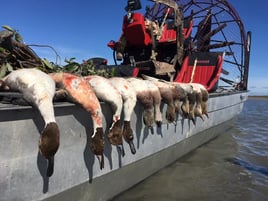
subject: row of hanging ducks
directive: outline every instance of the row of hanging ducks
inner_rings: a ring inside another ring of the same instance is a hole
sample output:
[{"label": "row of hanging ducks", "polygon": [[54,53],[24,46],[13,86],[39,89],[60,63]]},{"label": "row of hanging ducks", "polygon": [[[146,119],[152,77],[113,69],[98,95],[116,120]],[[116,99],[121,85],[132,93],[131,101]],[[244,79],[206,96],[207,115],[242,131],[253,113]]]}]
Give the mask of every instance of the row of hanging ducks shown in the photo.
[{"label": "row of hanging ducks", "polygon": [[[144,108],[143,115],[143,121],[146,127],[152,128],[154,124],[161,127],[162,119],[162,115],[160,109],[161,101],[167,105],[165,117],[169,123],[176,121],[177,114],[181,114],[184,118],[188,118],[194,123],[197,116],[204,120],[203,115],[208,117],[207,106],[207,102],[209,95],[207,91],[203,85],[195,83],[188,84],[184,83],[169,82],[143,75],[143,79],[131,77],[129,78],[118,77],[106,78],[100,76],[94,75],[82,77],[72,74],[63,72],[47,74],[37,69],[26,68],[13,71],[0,81],[0,90],[18,91],[22,93],[24,99],[31,105],[37,108],[44,119],[45,125],[39,140],[39,151],[42,156],[48,160],[48,166],[47,175],[51,176],[53,172],[52,162],[60,144],[60,131],[55,119],[53,102],[64,97],[68,100],[80,105],[89,113],[93,122],[93,133],[90,142],[90,148],[97,157],[99,161],[101,170],[104,166],[104,143],[103,114],[101,108],[100,101],[106,102],[110,105],[113,115],[108,135],[108,139],[110,143],[119,147],[123,156],[125,153],[123,146],[123,139],[129,144],[132,154],[136,153],[135,147],[133,143],[134,136],[130,121],[135,106],[138,100]],[[124,118],[121,122],[121,112]]]}]

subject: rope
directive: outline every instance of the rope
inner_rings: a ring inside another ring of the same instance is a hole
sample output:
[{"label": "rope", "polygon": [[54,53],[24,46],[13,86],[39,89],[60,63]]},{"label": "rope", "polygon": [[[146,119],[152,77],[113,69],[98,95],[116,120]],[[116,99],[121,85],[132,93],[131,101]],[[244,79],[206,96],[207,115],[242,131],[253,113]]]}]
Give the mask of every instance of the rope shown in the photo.
[{"label": "rope", "polygon": [[170,8],[168,8],[166,13],[165,14],[165,15],[160,27],[160,32],[157,36],[157,40],[160,40],[161,37],[163,32],[163,28],[166,21],[166,19],[170,10]]},{"label": "rope", "polygon": [[194,66],[192,72],[190,82],[191,84],[193,81],[193,79],[195,74],[197,62],[197,57],[194,62]]}]

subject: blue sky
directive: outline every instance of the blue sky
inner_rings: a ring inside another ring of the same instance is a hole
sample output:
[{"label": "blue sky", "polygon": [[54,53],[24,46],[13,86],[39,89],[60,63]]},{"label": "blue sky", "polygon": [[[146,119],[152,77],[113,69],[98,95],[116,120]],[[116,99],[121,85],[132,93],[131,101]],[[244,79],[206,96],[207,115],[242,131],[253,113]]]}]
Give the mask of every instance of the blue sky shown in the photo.
[{"label": "blue sky", "polygon": [[[38,0],[15,0],[11,1],[1,1],[0,25],[8,25],[17,30],[23,36],[25,44],[36,44],[49,45],[56,49],[61,58],[61,64],[64,65],[64,59],[74,57],[79,61],[93,57],[103,57],[107,58],[110,64],[113,64],[112,55],[112,50],[106,46],[110,40],[117,40],[121,33],[122,21],[122,17],[125,13],[126,0],[104,0],[100,1],[86,0],[70,0],[66,1],[56,0],[48,0],[44,1]],[[246,30],[252,31],[252,39],[249,80],[249,88],[252,94],[264,94],[268,95],[268,63],[266,59],[268,56],[266,49],[268,44],[268,28],[266,20],[268,19],[268,2],[264,0],[247,1],[235,0],[228,0],[235,7],[244,23]],[[39,48],[35,50],[40,57],[49,59],[51,61],[55,61],[55,55],[53,51],[47,48]],[[149,1],[141,0],[143,7],[149,4]]]}]

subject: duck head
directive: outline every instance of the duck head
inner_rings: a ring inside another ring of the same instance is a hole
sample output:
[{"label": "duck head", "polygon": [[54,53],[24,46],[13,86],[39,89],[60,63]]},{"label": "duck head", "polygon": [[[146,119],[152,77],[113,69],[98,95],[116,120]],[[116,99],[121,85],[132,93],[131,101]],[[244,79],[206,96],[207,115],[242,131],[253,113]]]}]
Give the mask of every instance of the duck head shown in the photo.
[{"label": "duck head", "polygon": [[121,128],[122,126],[119,120],[115,122],[114,122],[109,131],[108,138],[109,142],[114,145],[116,145],[122,154],[123,157],[125,154],[124,148],[123,145],[122,128]]},{"label": "duck head", "polygon": [[39,151],[42,156],[48,160],[48,164],[47,175],[48,177],[52,175],[53,174],[54,164],[53,162],[54,156],[56,153],[59,147],[60,138],[60,134],[58,126],[55,122],[52,122],[47,124],[39,138]]},{"label": "duck head", "polygon": [[189,110],[188,119],[190,119],[195,125],[195,119],[194,110],[196,102],[196,93],[192,92],[190,93],[188,93],[189,105]]},{"label": "duck head", "polygon": [[188,97],[185,97],[182,101],[181,110],[184,117],[188,117],[189,113],[189,101]]},{"label": "duck head", "polygon": [[208,119],[209,117],[207,107],[207,106],[206,102],[201,101],[203,102],[201,102],[202,114],[204,114]]},{"label": "duck head", "polygon": [[202,115],[203,115],[202,110],[202,104],[201,106],[202,100],[202,94],[200,93],[196,93],[196,106],[194,112],[195,116],[200,117],[204,122],[204,119]]},{"label": "duck head", "polygon": [[202,99],[201,103],[202,113],[208,117],[206,118],[209,118],[208,114],[207,103],[209,96],[209,94],[207,90],[201,89],[202,95]]},{"label": "duck head", "polygon": [[103,157],[104,147],[105,142],[104,139],[103,128],[99,127],[100,128],[96,128],[96,130],[95,134],[91,137],[90,146],[91,150],[97,157],[99,161],[100,167],[100,169],[103,169],[104,167],[104,155]]},{"label": "duck head", "polygon": [[129,144],[130,148],[132,154],[135,154],[136,152],[136,151],[133,141],[134,138],[132,129],[131,128],[130,121],[124,121],[123,136],[125,141]]},{"label": "duck head", "polygon": [[153,107],[149,108],[145,108],[143,114],[143,120],[145,125],[149,127],[152,127],[154,123],[154,111]]},{"label": "duck head", "polygon": [[169,123],[174,122],[176,118],[176,112],[174,103],[169,103],[167,106],[166,114],[166,118]]}]

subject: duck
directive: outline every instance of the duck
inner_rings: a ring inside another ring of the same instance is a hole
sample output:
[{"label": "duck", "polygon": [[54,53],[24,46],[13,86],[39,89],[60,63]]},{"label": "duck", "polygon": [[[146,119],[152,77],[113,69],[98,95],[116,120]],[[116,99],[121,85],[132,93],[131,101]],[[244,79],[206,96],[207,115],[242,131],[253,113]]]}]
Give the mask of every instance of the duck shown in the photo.
[{"label": "duck", "polygon": [[194,111],[194,115],[197,117],[201,118],[204,121],[202,110],[201,101],[202,103],[202,93],[198,83],[191,83],[192,88],[193,86],[193,90],[195,93],[196,99],[196,103]]},{"label": "duck", "polygon": [[178,83],[177,81],[176,85],[181,87],[185,90],[187,94],[187,98],[189,103],[189,111],[188,108],[188,102],[184,107],[182,104],[182,110],[184,110],[185,116],[189,119],[195,124],[196,122],[195,116],[201,118],[204,122],[204,119],[202,115],[204,115],[208,117],[207,103],[209,96],[209,94],[205,86],[199,83]]},{"label": "duck", "polygon": [[143,120],[145,125],[153,131],[152,128],[153,128],[153,124],[156,123],[157,127],[161,127],[162,121],[162,115],[160,109],[161,99],[161,95],[158,87],[150,81],[148,80],[144,80],[140,78],[132,77],[128,77],[130,78],[126,78],[131,84],[134,88],[136,92],[137,100],[143,105],[144,109]]},{"label": "duck", "polygon": [[[70,73],[64,72],[59,72],[55,73],[49,73],[49,76],[55,81],[56,85],[59,89],[58,93],[66,93],[68,97],[75,103],[83,107],[90,115],[93,122],[93,133],[89,145],[91,150],[96,156],[99,162],[100,169],[104,169],[104,146],[105,142],[104,137],[102,117],[103,116],[100,103],[92,88],[84,78]],[[57,90],[56,95],[57,97]]]},{"label": "duck", "polygon": [[207,88],[202,89],[201,87],[202,97],[201,107],[202,109],[202,114],[206,116],[208,119],[209,117],[208,112],[208,108],[207,103],[209,98],[209,94],[207,90],[205,89]]},{"label": "duck", "polygon": [[[143,79],[150,80],[154,82],[164,86],[167,88],[169,86],[172,94],[173,103],[175,108],[175,113],[177,117],[177,114],[181,114],[183,116],[188,118],[190,113],[190,108],[189,93],[191,96],[192,90],[192,86],[191,86],[188,84],[175,82],[163,80],[164,79],[160,79],[146,75],[142,75]],[[164,94],[160,96],[165,96]],[[191,101],[191,97],[190,95],[190,99]],[[162,83],[166,84],[164,85]],[[166,85],[168,85],[168,86],[165,86]],[[182,101],[182,105],[181,103]]]},{"label": "duck", "polygon": [[189,83],[171,82],[171,84],[175,86],[180,92],[181,96],[181,99],[182,103],[180,108],[182,113],[182,116],[189,119],[190,120],[195,124],[195,113],[194,115],[196,100],[196,95],[194,89],[193,91],[193,86]]},{"label": "duck", "polygon": [[134,88],[129,81],[122,77],[111,77],[109,79],[112,85],[118,90],[121,95],[123,102],[123,109],[124,119],[123,128],[123,132],[122,134],[124,139],[129,145],[132,154],[136,154],[136,150],[133,142],[134,138],[133,131],[131,127],[131,116],[133,112],[136,105],[137,99],[136,93]]},{"label": "duck", "polygon": [[16,91],[22,93],[23,97],[29,104],[38,109],[45,123],[43,130],[39,138],[38,146],[39,148],[39,153],[48,161],[47,174],[48,177],[52,176],[54,168],[54,157],[59,148],[60,142],[60,132],[59,127],[55,119],[53,103],[53,97],[55,93],[55,83],[52,78],[45,73],[40,70],[33,68],[24,68],[13,71],[1,80],[0,84],[0,88],[5,90]]},{"label": "duck", "polygon": [[148,80],[154,83],[158,88],[160,92],[162,101],[166,104],[167,104],[166,114],[166,118],[168,122],[169,123],[174,122],[176,119],[176,112],[174,100],[174,96],[173,96],[176,91],[174,90],[174,86],[167,82],[165,82],[159,79],[148,76],[143,74],[142,77],[143,79]]},{"label": "duck", "polygon": [[[186,91],[179,85],[175,85],[171,83],[172,87],[173,86],[172,90],[173,94],[175,109],[176,113],[179,114],[183,114],[182,108],[184,108],[184,111],[186,114],[187,110],[189,114],[189,103],[187,95],[187,91]],[[181,103],[182,101],[182,105]]]},{"label": "duck", "polygon": [[123,100],[121,95],[119,91],[114,86],[110,81],[109,79],[98,75],[87,75],[89,76],[84,76],[84,78],[90,85],[94,91],[96,95],[99,100],[108,103],[111,107],[113,113],[112,122],[112,123],[109,129],[108,138],[109,142],[112,144],[117,146],[121,152],[123,157],[125,154],[124,147],[123,147],[122,126],[120,121],[123,104]]},{"label": "duck", "polygon": [[204,115],[208,118],[207,102],[209,97],[209,94],[207,90],[204,85],[203,85],[199,83],[191,83],[192,86],[194,91],[196,92],[197,98],[197,103],[195,113],[198,116],[203,120],[205,119],[201,116]]}]

